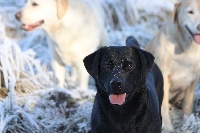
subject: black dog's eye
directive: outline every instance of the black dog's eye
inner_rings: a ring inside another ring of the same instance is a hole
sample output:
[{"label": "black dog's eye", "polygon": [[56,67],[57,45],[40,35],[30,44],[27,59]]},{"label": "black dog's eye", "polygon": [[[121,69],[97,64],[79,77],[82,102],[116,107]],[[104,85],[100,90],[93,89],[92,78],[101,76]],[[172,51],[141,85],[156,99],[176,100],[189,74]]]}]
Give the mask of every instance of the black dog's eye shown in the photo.
[{"label": "black dog's eye", "polygon": [[107,63],[106,61],[103,67],[108,70],[112,68],[114,63],[112,62],[114,61],[108,61]]},{"label": "black dog's eye", "polygon": [[194,14],[193,10],[189,10],[191,11],[188,11],[189,14]]},{"label": "black dog's eye", "polygon": [[134,68],[134,64],[131,62],[124,62],[123,66],[123,70],[127,71],[133,69]]},{"label": "black dog's eye", "polygon": [[38,4],[34,2],[33,4],[32,2],[32,6],[38,6]]}]

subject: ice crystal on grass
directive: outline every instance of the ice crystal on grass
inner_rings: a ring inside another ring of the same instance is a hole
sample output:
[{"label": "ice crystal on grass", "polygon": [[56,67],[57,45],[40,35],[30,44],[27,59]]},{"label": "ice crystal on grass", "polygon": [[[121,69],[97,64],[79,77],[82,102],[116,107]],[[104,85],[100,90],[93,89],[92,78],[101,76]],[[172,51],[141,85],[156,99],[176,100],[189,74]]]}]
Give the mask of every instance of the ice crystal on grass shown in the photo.
[{"label": "ice crystal on grass", "polygon": [[0,124],[1,122],[1,128],[0,130],[4,133],[9,132],[14,133],[18,132],[22,133],[25,132],[29,133],[33,132],[37,132],[40,128],[36,119],[27,113],[20,107],[15,104],[16,97],[22,97],[29,94],[35,90],[44,89],[52,84],[52,82],[50,79],[52,73],[47,73],[43,71],[39,61],[34,59],[34,52],[30,50],[22,53],[20,47],[6,36],[4,27],[5,28],[4,24],[0,20],[0,73],[4,76],[0,76],[1,80],[0,89],[8,89],[7,94],[7,99],[2,99],[1,106],[0,115],[1,119]]}]

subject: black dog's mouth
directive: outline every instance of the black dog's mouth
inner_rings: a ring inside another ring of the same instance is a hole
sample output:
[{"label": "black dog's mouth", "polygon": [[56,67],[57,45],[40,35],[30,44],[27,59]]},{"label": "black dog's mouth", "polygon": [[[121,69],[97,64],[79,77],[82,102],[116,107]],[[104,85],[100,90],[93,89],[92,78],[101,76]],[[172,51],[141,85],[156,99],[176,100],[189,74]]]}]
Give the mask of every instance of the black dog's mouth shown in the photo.
[{"label": "black dog's mouth", "polygon": [[187,25],[185,26],[188,31],[191,35],[196,43],[199,44],[200,44],[200,34],[193,34]]},{"label": "black dog's mouth", "polygon": [[43,24],[44,22],[44,20],[42,20],[33,24],[22,24],[22,28],[26,31],[30,31],[39,26]]},{"label": "black dog's mouth", "polygon": [[121,93],[123,94],[111,94],[109,95],[109,99],[111,103],[112,104],[121,105],[125,103],[126,93]]}]

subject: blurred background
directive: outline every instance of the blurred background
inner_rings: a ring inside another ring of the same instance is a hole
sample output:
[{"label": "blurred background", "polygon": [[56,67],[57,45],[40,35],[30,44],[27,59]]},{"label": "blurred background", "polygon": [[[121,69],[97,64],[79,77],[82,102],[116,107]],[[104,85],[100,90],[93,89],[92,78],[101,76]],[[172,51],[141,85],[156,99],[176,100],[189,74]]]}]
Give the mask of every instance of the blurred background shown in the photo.
[{"label": "blurred background", "polygon": [[[37,30],[28,34],[21,29],[21,25],[16,21],[15,16],[16,12],[25,5],[25,0],[0,0],[0,79],[1,77],[0,83],[1,87],[0,92],[0,132],[11,133],[37,133],[41,132],[48,133],[65,133],[76,132],[85,133],[90,131],[90,117],[95,91],[93,83],[91,82],[89,92],[82,93],[70,86],[64,90],[57,87],[52,81],[51,57],[46,40],[45,33],[41,30]],[[174,0],[99,0],[106,16],[106,28],[108,32],[110,45],[125,45],[125,39],[131,35],[137,38],[143,48],[156,33],[166,20],[170,18],[173,12],[174,4],[178,1]],[[175,128],[174,133],[197,133],[200,128],[200,121],[199,117],[200,105],[200,97],[199,88],[195,93],[195,101],[193,113],[186,122],[182,120],[182,114],[180,110],[173,107],[171,108],[170,113]]]}]

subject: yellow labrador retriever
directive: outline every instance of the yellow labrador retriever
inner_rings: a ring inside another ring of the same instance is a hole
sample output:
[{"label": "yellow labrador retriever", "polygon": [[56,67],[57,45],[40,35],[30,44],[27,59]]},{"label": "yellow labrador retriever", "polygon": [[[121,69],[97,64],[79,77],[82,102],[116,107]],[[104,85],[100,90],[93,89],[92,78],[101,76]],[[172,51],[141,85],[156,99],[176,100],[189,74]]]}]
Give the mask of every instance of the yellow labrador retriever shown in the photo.
[{"label": "yellow labrador retriever", "polygon": [[95,0],[27,0],[27,2],[20,12],[16,13],[16,17],[22,24],[22,28],[27,31],[31,31],[37,28],[41,28],[45,30],[48,35],[48,42],[52,55],[52,65],[56,79],[57,79],[59,86],[64,87],[65,81],[65,65],[74,66],[75,70],[76,71],[72,71],[78,74],[72,78],[76,81],[79,77],[79,87],[83,90],[88,88],[88,78],[89,76],[84,67],[83,62],[83,58],[97,49],[97,48],[102,42],[106,41],[106,34],[104,26],[104,21],[101,9],[98,2]]},{"label": "yellow labrador retriever", "polygon": [[161,29],[158,33],[150,42],[145,48],[145,50],[149,51],[155,56],[155,60],[158,65],[163,73],[164,81],[164,97],[162,105],[162,117],[163,125],[162,125],[165,129],[169,131],[174,130],[169,116],[169,102],[173,104],[180,100],[183,100],[183,112],[185,117],[191,114],[193,103],[193,98],[194,92],[198,82],[200,69],[200,0],[182,0],[181,2],[176,4],[175,6],[173,18],[164,26]]}]

